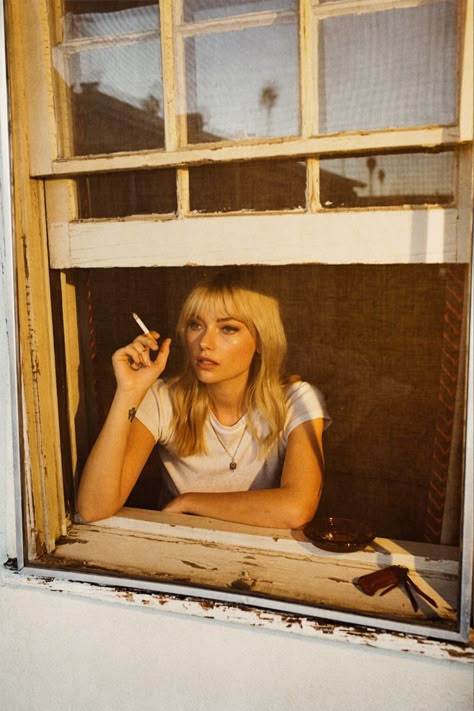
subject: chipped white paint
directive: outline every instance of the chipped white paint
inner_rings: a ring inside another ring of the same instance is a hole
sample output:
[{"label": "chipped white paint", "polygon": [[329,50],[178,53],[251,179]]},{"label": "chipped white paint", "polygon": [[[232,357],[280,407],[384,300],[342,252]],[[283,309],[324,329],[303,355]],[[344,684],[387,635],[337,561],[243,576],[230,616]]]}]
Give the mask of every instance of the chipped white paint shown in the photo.
[{"label": "chipped white paint", "polygon": [[[318,556],[322,561],[334,559],[334,555],[321,549],[317,549],[307,538],[302,531],[294,531],[247,526],[203,517],[124,507],[119,513],[94,524],[102,528],[120,529],[139,534],[149,534],[224,545],[239,545],[281,554]],[[336,555],[337,560],[341,563],[359,563],[366,566],[404,565],[423,573],[435,572],[450,575],[457,575],[459,559],[459,551],[458,547],[407,541],[399,541],[383,538],[376,538],[373,544],[369,544],[364,550]]]},{"label": "chipped white paint", "polygon": [[297,158],[328,153],[333,155],[339,153],[345,154],[358,152],[417,148],[424,147],[431,148],[448,144],[456,144],[459,140],[459,131],[457,127],[427,127],[418,129],[387,130],[370,132],[352,132],[331,136],[320,136],[303,139],[272,139],[263,141],[252,139],[240,144],[231,144],[223,142],[200,145],[187,149],[166,151],[158,150],[148,150],[137,153],[121,153],[54,160],[49,167],[44,166],[34,175],[43,176],[58,176],[77,175],[99,171],[148,169],[164,167],[196,165],[200,164],[273,158]]},{"label": "chipped white paint", "polygon": [[301,214],[192,217],[185,219],[133,219],[118,221],[91,221],[51,224],[49,234],[50,264],[54,268],[131,266],[178,266],[186,264],[212,265],[265,263],[270,264],[305,263],[313,262],[335,264],[360,263],[430,263],[463,261],[469,249],[469,236],[462,238],[457,233],[457,210],[428,209],[423,210],[383,210],[321,213],[316,215]]},{"label": "chipped white paint", "polygon": [[192,598],[180,598],[175,596],[98,584],[99,578],[93,583],[85,581],[79,583],[73,580],[38,575],[22,575],[10,572],[3,575],[3,585],[13,588],[36,589],[67,593],[72,596],[110,604],[118,604],[125,607],[135,606],[144,607],[150,610],[165,611],[171,613],[232,623],[326,641],[330,640],[358,645],[374,647],[394,652],[412,653],[434,659],[452,661],[468,664],[474,664],[474,646],[465,647],[447,642],[442,643],[412,635],[391,633],[369,628],[360,628],[347,625],[335,624],[318,618],[299,616],[240,605],[234,605],[223,602]]},{"label": "chipped white paint", "polygon": [[[315,547],[299,532],[238,526],[200,518],[124,509],[122,515],[90,525],[77,525],[71,528],[66,538],[59,542],[50,562],[54,569],[57,564],[74,568],[79,564],[84,572],[107,571],[111,574],[125,574],[153,585],[168,584],[197,586],[201,595],[210,588],[218,599],[231,599],[243,595],[257,605],[256,598],[265,596],[262,606],[291,610],[291,603],[296,603],[323,616],[341,618],[340,612],[358,614],[373,615],[385,621],[373,622],[374,626],[387,625],[389,620],[421,625],[428,623],[432,629],[456,622],[458,552],[447,547],[413,545],[377,538],[366,551],[350,554],[332,554]],[[415,612],[401,587],[384,596],[367,596],[353,583],[362,575],[394,563],[407,566],[415,583],[435,601],[434,607],[419,599],[420,609]],[[443,560],[442,552],[448,553],[447,560]]]}]

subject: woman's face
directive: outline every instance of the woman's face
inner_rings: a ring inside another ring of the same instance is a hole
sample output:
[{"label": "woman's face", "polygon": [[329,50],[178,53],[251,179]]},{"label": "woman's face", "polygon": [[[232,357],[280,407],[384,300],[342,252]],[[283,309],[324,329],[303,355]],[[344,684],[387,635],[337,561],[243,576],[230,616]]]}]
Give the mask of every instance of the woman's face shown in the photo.
[{"label": "woman's face", "polygon": [[250,368],[256,349],[256,341],[254,336],[243,322],[230,316],[223,311],[210,309],[204,311],[188,321],[186,329],[186,341],[189,357],[196,376],[203,383],[210,386],[225,383],[229,385],[235,385],[238,390],[247,384]]}]

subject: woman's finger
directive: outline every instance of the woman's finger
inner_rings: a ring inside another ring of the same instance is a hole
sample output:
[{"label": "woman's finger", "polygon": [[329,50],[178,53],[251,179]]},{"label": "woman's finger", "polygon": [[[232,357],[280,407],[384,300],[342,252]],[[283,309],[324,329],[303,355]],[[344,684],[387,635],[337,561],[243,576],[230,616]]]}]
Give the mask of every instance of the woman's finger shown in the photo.
[{"label": "woman's finger", "polygon": [[158,354],[154,362],[154,365],[164,370],[169,356],[171,343],[171,338],[166,338],[160,346]]},{"label": "woman's finger", "polygon": [[127,361],[136,365],[136,366],[148,364],[149,360],[148,349],[142,344],[134,342],[122,348],[115,352],[112,358],[113,363],[117,364],[121,362]]},{"label": "woman's finger", "polygon": [[[146,336],[139,336],[131,343],[115,352],[112,358],[115,369],[120,368],[120,364],[126,362],[130,369],[136,371],[144,367],[153,367],[155,374],[157,378],[165,368],[169,355],[171,339],[165,339],[160,346],[151,342],[153,340]],[[150,349],[159,350],[156,358],[152,361],[150,357]],[[157,337],[159,333],[155,332]]]}]

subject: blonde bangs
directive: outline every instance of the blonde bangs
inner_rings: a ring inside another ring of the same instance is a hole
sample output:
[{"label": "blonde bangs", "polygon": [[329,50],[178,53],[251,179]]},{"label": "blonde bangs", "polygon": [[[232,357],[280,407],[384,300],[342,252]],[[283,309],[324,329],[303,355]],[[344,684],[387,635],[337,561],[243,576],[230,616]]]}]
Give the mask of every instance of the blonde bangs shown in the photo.
[{"label": "blonde bangs", "polygon": [[178,321],[177,330],[182,342],[185,343],[186,329],[189,321],[207,312],[220,313],[240,321],[245,324],[254,337],[257,337],[253,316],[253,310],[245,295],[253,293],[242,289],[210,289],[203,286],[193,290],[184,304]]}]

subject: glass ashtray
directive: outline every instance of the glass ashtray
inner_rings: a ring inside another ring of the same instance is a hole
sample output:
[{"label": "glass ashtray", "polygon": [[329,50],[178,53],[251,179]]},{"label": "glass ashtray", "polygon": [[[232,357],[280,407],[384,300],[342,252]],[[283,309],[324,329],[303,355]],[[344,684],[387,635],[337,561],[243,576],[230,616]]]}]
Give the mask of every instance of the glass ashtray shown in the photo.
[{"label": "glass ashtray", "polygon": [[306,537],[317,547],[321,549],[333,552],[351,552],[363,549],[375,538],[375,534],[368,525],[367,523],[348,518],[336,517],[332,517],[314,519],[306,525],[303,531]]}]

